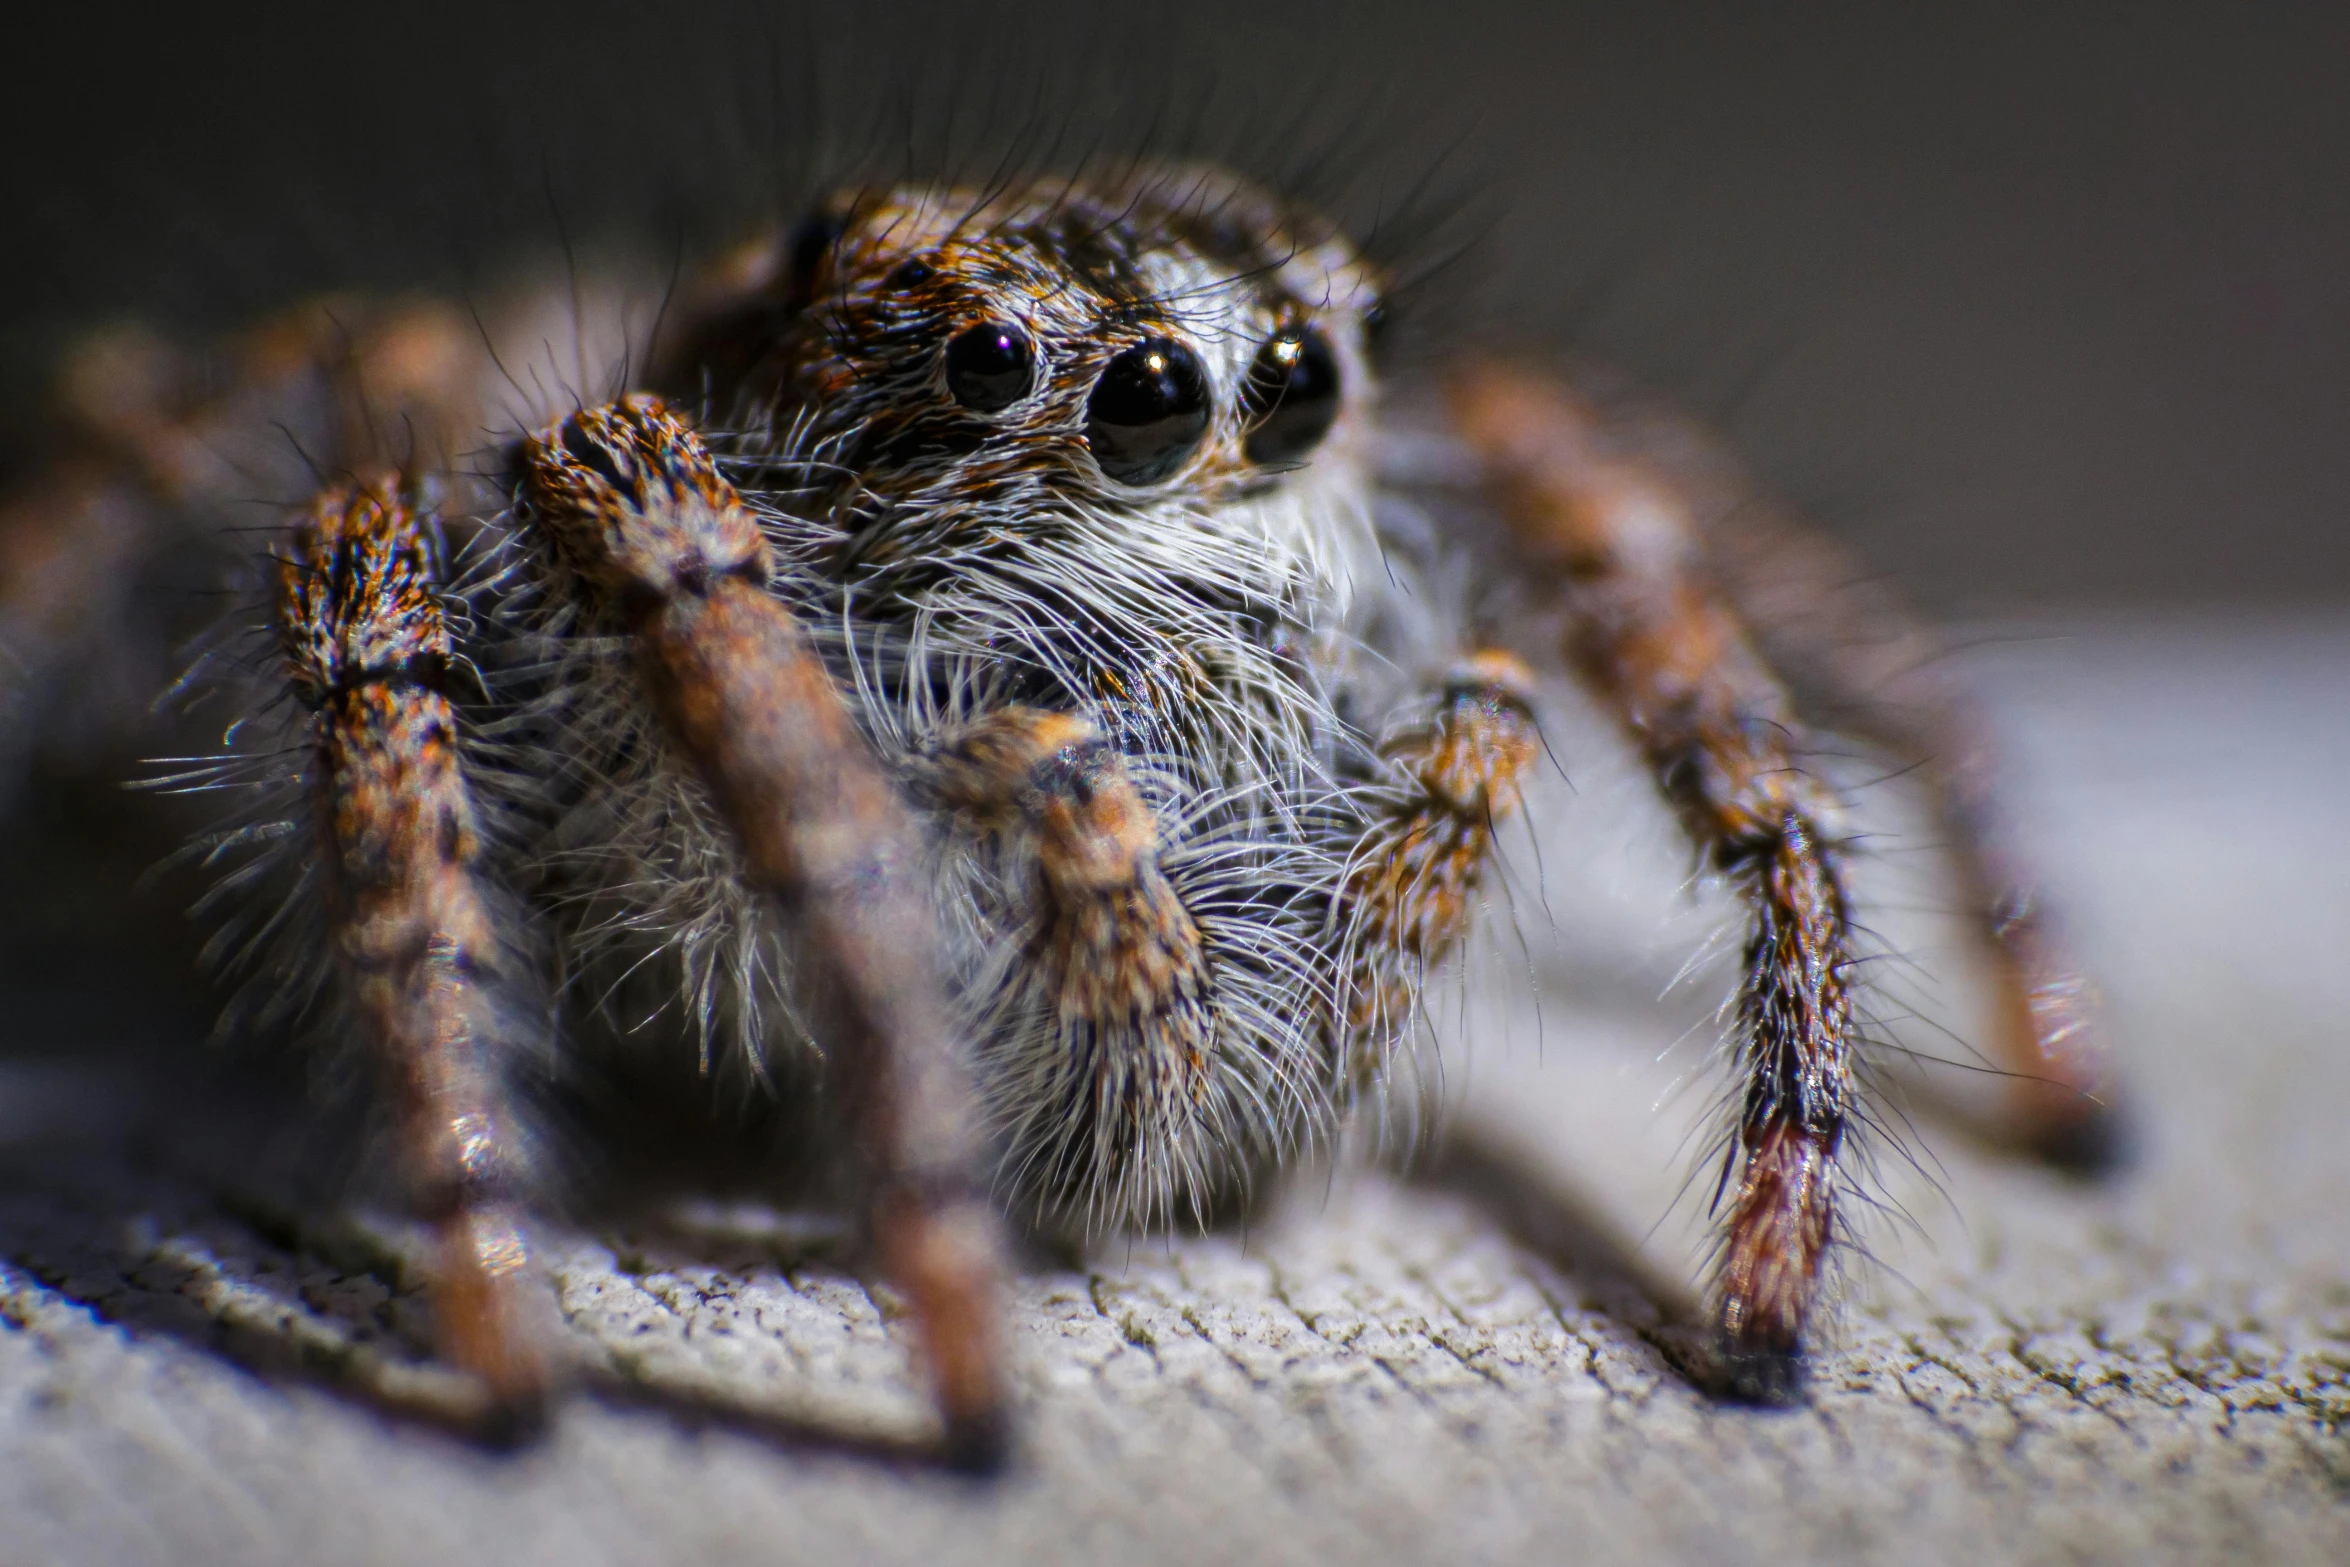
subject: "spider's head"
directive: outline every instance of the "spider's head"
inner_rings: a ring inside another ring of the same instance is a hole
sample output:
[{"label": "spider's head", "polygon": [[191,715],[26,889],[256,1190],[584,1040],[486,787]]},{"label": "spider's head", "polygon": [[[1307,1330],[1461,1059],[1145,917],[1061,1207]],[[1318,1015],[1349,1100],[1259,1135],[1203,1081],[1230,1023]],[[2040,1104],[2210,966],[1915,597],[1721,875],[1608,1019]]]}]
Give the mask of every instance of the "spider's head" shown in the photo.
[{"label": "spider's head", "polygon": [[1325,222],[1225,173],[1166,167],[1090,182],[1041,182],[987,192],[918,186],[848,191],[825,203],[776,254],[757,341],[733,340],[744,373],[728,382],[757,404],[772,400],[775,427],[823,474],[871,549],[1005,530],[1029,538],[1076,518],[1157,536],[1204,531],[1237,543],[1253,533],[1285,564],[1328,554],[1317,539],[1333,499],[1361,491],[1359,451],[1373,387],[1366,342],[1380,310],[1373,269]]},{"label": "spider's head", "polygon": [[785,287],[799,310],[782,346],[785,394],[831,433],[855,430],[850,463],[884,489],[946,473],[984,486],[1015,470],[1109,498],[1178,486],[1207,498],[1258,487],[1341,444],[1370,392],[1364,340],[1377,303],[1369,267],[1325,224],[1224,173],[1187,167],[1092,184],[1047,183],[996,193],[917,187],[847,193],[826,205],[796,233]]}]

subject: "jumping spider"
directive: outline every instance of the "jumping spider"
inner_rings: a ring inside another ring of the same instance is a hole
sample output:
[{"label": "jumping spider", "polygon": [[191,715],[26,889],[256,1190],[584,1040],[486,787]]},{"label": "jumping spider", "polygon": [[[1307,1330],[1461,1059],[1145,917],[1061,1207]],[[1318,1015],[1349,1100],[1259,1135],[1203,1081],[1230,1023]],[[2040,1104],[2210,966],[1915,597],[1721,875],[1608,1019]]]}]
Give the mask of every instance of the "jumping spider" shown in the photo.
[{"label": "jumping spider", "polygon": [[[2083,991],[2003,833],[1974,724],[1929,672],[1931,641],[1807,532],[1739,508],[1565,379],[1487,360],[1385,398],[1374,364],[1382,279],[1324,220],[1219,171],[1161,166],[1059,183],[862,189],[715,264],[644,342],[580,369],[627,379],[593,407],[509,378],[472,323],[435,301],[314,304],[253,329],[207,371],[138,336],[99,338],[68,370],[77,445],[6,508],[0,620],[36,697],[135,554],[258,487],[309,492],[269,544],[265,658],[216,653],[199,676],[247,706],[239,742],[177,781],[252,787],[246,827],[211,846],[259,853],[222,886],[257,1023],[304,1011],[371,1049],[417,1205],[441,1238],[431,1292],[444,1354],[506,1412],[532,1407],[546,1380],[520,1316],[522,1171],[508,1080],[534,1047],[684,1031],[820,1094],[854,1134],[879,1258],[911,1304],[951,1445],[984,1456],[1004,1428],[997,1209],[1075,1232],[1195,1222],[1318,1145],[1383,1085],[1415,1026],[1421,989],[1469,930],[1497,833],[1539,751],[1533,667],[1562,660],[1621,723],[1708,870],[1733,888],[1748,921],[1731,1037],[1742,1077],[1709,1304],[1724,1386],[1763,1402],[1793,1397],[1836,1210],[1858,1049],[1839,798],[1804,762],[1808,710],[1925,769],[2003,991],[2012,1136],[2057,1156],[2095,1143],[2102,1072]],[[288,477],[295,447],[331,479]]]}]

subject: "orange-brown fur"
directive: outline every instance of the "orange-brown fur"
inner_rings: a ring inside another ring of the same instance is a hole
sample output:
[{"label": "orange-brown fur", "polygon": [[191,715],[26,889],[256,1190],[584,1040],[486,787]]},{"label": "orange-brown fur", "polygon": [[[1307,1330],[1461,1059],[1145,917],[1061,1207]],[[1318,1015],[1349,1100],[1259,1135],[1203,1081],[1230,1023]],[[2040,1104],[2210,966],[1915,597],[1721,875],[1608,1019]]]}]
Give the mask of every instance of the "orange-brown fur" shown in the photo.
[{"label": "orange-brown fur", "polygon": [[1801,765],[1802,727],[1790,701],[1728,605],[1705,579],[1695,530],[1668,484],[1594,447],[1589,418],[1556,383],[1495,367],[1474,367],[1452,384],[1461,429],[1486,460],[1523,557],[1553,575],[1574,616],[1566,653],[1639,747],[1694,844],[1738,889],[1752,920],[1738,1005],[1739,1055],[1748,1080],[1737,1133],[1743,1158],[1714,1285],[1720,1347],[1734,1386],[1774,1402],[1790,1392],[1834,1219],[1835,1165],[1853,1092],[1850,919],[1832,831],[1840,802]]},{"label": "orange-brown fur", "polygon": [[431,539],[391,476],[326,490],[295,529],[280,567],[276,617],[289,683],[311,712],[312,794],[329,888],[330,945],[348,1000],[389,1088],[402,1156],[420,1211],[440,1229],[434,1302],[444,1353],[481,1378],[508,1415],[538,1396],[539,1355],[520,1330],[512,1280],[524,1257],[512,1216],[502,1211],[506,1142],[496,1056],[501,1043],[483,987],[497,968],[498,938],[474,875],[481,850],[474,809],[459,759],[456,715],[441,688],[452,662],[453,642],[439,602]]},{"label": "orange-brown fur", "polygon": [[1354,1078],[1366,1086],[1382,1068],[1398,1032],[1407,1025],[1429,971],[1458,949],[1472,926],[1477,893],[1500,823],[1519,808],[1521,780],[1537,750],[1530,672],[1513,655],[1489,650],[1467,661],[1448,684],[1436,715],[1391,740],[1382,750],[1403,787],[1355,852],[1345,892],[1356,957],[1346,1016]]},{"label": "orange-brown fur", "polygon": [[[1200,929],[1160,867],[1158,823],[1119,755],[1083,718],[1018,707],[990,714],[948,748],[936,763],[934,788],[941,802],[1000,832],[1021,835],[1033,869],[1037,916],[1028,947],[1051,999],[1066,1052],[1080,1065],[1068,1113],[1091,1121],[1102,1132],[1168,1116],[1179,1120],[1205,1095],[1215,1026],[1208,998],[1212,979]],[[1144,1060],[1113,1059],[1098,1043],[1111,1034],[1139,1042]]]}]

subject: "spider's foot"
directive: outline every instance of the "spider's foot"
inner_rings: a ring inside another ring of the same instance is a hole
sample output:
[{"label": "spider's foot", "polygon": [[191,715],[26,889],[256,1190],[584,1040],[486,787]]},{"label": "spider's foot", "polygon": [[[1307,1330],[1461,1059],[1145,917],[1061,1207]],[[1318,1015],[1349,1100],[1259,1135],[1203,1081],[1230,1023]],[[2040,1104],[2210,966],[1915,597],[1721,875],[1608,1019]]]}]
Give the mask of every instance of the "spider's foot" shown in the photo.
[{"label": "spider's foot", "polygon": [[1731,1401],[1764,1408],[1792,1408],[1806,1402],[1807,1365],[1800,1344],[1761,1344],[1732,1342],[1726,1334],[1717,1341],[1715,1355],[1720,1396]]},{"label": "spider's foot", "polygon": [[978,1479],[991,1479],[1003,1473],[1010,1465],[1013,1454],[1012,1423],[1001,1404],[978,1410],[958,1413],[948,1417],[940,1447],[940,1460],[947,1469]]},{"label": "spider's foot", "polygon": [[487,1397],[468,1424],[466,1434],[483,1447],[499,1452],[516,1451],[534,1444],[545,1435],[551,1422],[551,1399],[543,1386],[507,1393],[494,1393]]},{"label": "spider's foot", "polygon": [[462,1209],[443,1222],[441,1265],[431,1287],[439,1353],[478,1390],[462,1422],[469,1437],[490,1448],[509,1449],[525,1445],[542,1435],[548,1423],[552,1393],[547,1359],[529,1309],[535,1300],[523,1283],[521,1243],[509,1215]]},{"label": "spider's foot", "polygon": [[2110,1102],[2095,1102],[2079,1112],[2040,1128],[2030,1140],[2030,1151],[2053,1168],[2068,1175],[2086,1179],[2102,1178],[2116,1173],[2134,1161],[2136,1140],[2129,1116]]}]

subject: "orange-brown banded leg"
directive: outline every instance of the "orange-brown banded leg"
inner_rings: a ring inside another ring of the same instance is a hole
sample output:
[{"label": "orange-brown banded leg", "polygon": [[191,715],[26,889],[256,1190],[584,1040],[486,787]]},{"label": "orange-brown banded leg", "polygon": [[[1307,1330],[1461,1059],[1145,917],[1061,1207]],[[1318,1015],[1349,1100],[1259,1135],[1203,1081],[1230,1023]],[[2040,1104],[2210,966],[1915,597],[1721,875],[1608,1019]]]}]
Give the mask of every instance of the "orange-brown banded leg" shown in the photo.
[{"label": "orange-brown banded leg", "polygon": [[1116,748],[1080,717],[1034,709],[1007,709],[974,724],[934,759],[930,784],[940,803],[984,828],[1017,838],[1031,870],[1033,908],[1029,952],[1052,1018],[1052,1035],[1020,1085],[1021,1123],[1007,1129],[1028,1163],[1022,1179],[1053,1196],[1084,1190],[1102,1208],[1148,1224],[1203,1210],[1213,1195],[1191,1183],[1187,1160],[1209,1092],[1217,1028],[1211,971],[1199,926],[1162,869],[1157,821]]},{"label": "orange-brown banded leg", "polygon": [[480,1379],[491,1401],[484,1418],[506,1428],[535,1414],[543,1383],[541,1363],[520,1322],[515,1292],[525,1253],[510,1203],[511,1141],[500,1090],[500,1034],[486,989],[497,967],[498,941],[475,874],[480,835],[459,759],[456,718],[442,688],[455,649],[436,589],[433,539],[389,476],[325,491],[296,528],[280,565],[276,617],[289,682],[311,714],[312,794],[327,875],[332,950],[352,1009],[378,1060],[394,1104],[398,1150],[418,1206],[439,1235],[431,1300],[444,1356]]},{"label": "orange-brown banded leg", "polygon": [[1952,849],[1964,899],[1992,951],[2002,1007],[1993,1042],[1997,1060],[2011,1074],[2002,1123],[1989,1129],[2054,1161],[2086,1170],[2105,1166],[2119,1151],[2111,1105],[2112,1064],[2095,994],[2074,961],[2023,854],[2013,844],[1997,786],[1996,755],[1977,712],[1941,668],[1948,648],[1881,581],[1868,577],[1832,540],[1783,517],[1749,512],[1719,533],[1714,553],[1768,654],[1825,721],[1920,769],[1933,795],[1938,822]]},{"label": "orange-brown banded leg", "polygon": [[1345,883],[1343,911],[1351,960],[1345,1035],[1349,1076],[1359,1089],[1383,1074],[1389,1052],[1409,1024],[1428,972],[1456,951],[1470,932],[1480,883],[1500,822],[1519,807],[1521,781],[1538,748],[1529,672],[1513,654],[1488,650],[1465,660],[1446,683],[1433,717],[1398,734],[1382,747],[1396,785],[1354,851]]},{"label": "orange-brown banded leg", "polygon": [[1647,472],[1594,449],[1584,412],[1555,382],[1498,368],[1472,367],[1451,387],[1460,428],[1484,459],[1524,563],[1558,583],[1572,616],[1569,659],[1625,725],[1694,843],[1737,890],[1751,918],[1736,1012],[1736,1043],[1746,1086],[1737,1126],[1737,1172],[1713,1287],[1718,1350],[1729,1391],[1762,1402],[1784,1402],[1800,1395],[1804,1333],[1835,1222],[1837,1162],[1851,1107],[1854,1042],[1848,979],[1851,957],[1846,896],[1835,850],[1836,797],[1799,767],[1802,734],[1788,696],[1759,657],[1730,606],[1700,580],[1695,532],[1672,491]]},{"label": "orange-brown banded leg", "polygon": [[842,1089],[872,1178],[874,1227],[885,1265],[910,1297],[924,1337],[953,1456],[976,1465],[997,1460],[1005,1433],[1005,1379],[996,1303],[999,1270],[995,1222],[978,1189],[966,1082],[951,1039],[934,918],[918,879],[923,857],[913,820],[855,727],[846,706],[792,614],[767,591],[771,564],[761,529],[699,439],[656,399],[640,397],[581,413],[523,443],[520,490],[537,543],[630,633],[647,695],[673,743],[703,782],[740,846],[745,877],[769,897],[807,959],[808,1007]]}]

